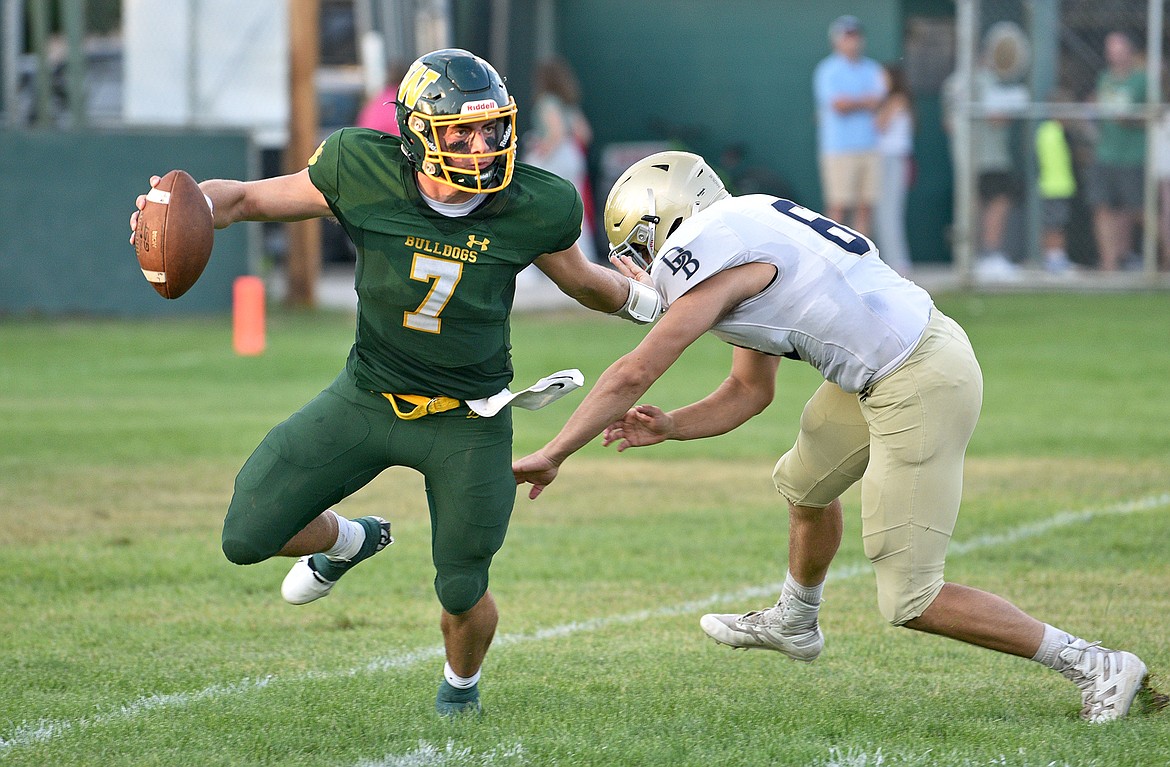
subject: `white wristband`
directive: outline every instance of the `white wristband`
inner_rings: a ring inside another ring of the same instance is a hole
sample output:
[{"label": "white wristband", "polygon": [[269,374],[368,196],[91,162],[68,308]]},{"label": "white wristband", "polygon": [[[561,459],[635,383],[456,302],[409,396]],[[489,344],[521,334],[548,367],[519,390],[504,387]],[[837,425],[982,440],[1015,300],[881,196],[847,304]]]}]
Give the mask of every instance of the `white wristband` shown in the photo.
[{"label": "white wristband", "polygon": [[214,216],[214,206],[212,201],[210,197],[204,192],[204,196],[209,208]]},{"label": "white wristband", "polygon": [[611,314],[633,321],[639,324],[648,324],[654,322],[662,312],[662,305],[661,298],[653,287],[640,282],[632,278],[627,278],[630,285],[629,294],[625,305]]}]

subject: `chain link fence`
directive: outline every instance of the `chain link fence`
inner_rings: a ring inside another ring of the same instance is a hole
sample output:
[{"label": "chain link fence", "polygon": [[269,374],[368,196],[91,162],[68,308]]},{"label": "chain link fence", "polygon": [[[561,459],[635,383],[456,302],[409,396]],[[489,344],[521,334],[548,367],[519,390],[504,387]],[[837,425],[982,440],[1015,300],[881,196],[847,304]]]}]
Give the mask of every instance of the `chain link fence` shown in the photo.
[{"label": "chain link fence", "polygon": [[955,211],[952,237],[957,273],[966,284],[1091,282],[1099,285],[1170,284],[1170,130],[1163,68],[1164,0],[960,0],[956,3],[954,71],[942,84],[944,122],[949,135],[955,179]]}]

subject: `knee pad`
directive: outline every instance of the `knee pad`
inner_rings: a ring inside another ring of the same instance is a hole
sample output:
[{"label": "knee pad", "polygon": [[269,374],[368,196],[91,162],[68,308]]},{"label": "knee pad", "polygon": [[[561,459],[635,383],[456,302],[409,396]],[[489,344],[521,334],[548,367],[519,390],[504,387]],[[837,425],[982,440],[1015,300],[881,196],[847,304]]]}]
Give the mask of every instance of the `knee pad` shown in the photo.
[{"label": "knee pad", "polygon": [[230,537],[225,533],[221,543],[223,552],[227,559],[234,564],[241,565],[256,564],[268,558],[272,555],[259,549],[250,541],[237,537]]},{"label": "knee pad", "polygon": [[270,531],[260,529],[254,524],[248,525],[246,516],[239,513],[233,497],[233,503],[229,508],[221,536],[221,546],[225,556],[232,563],[242,565],[255,564],[274,556],[284,544],[284,541],[276,541]]},{"label": "knee pad", "polygon": [[891,624],[899,627],[921,615],[935,599],[944,584],[942,577],[924,587],[912,589],[908,588],[897,590],[883,585],[882,580],[878,579],[878,606],[883,618]]},{"label": "knee pad", "polygon": [[472,568],[447,568],[440,570],[435,579],[435,591],[444,610],[451,615],[459,615],[468,611],[476,605],[487,591],[488,581],[487,564],[480,569]]}]

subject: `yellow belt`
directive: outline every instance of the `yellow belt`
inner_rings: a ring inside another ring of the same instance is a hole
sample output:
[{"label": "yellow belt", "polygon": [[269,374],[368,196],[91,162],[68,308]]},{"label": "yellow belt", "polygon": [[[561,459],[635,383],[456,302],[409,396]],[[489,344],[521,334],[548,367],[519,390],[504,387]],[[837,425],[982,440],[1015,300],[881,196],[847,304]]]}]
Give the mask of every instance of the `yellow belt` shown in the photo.
[{"label": "yellow belt", "polygon": [[[394,411],[399,418],[405,420],[414,420],[432,414],[444,412],[460,407],[463,402],[447,396],[441,396],[430,398],[420,395],[383,393],[384,397],[390,402]],[[404,412],[399,408],[398,399],[415,406],[411,411]]]}]

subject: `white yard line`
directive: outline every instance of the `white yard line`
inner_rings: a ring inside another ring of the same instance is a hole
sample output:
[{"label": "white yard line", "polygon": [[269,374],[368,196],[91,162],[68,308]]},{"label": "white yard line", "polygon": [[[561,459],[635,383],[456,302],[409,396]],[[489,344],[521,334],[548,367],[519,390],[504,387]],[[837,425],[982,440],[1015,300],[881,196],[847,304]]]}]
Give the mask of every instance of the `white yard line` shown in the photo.
[{"label": "white yard line", "polygon": [[360,761],[355,767],[466,767],[500,764],[522,764],[527,762],[523,747],[519,742],[507,747],[496,747],[483,752],[476,752],[467,747],[458,747],[453,740],[448,740],[442,748],[420,740],[418,748],[404,754],[388,755],[380,759]]},{"label": "white yard line", "polygon": [[[336,679],[366,674],[407,669],[445,657],[442,645],[385,655],[359,667],[338,671],[319,671],[280,678],[271,675],[256,679],[244,679],[234,683],[213,685],[194,692],[164,693],[144,696],[106,712],[76,719],[44,720],[23,723],[10,733],[0,736],[0,758],[10,749],[53,740],[72,732],[121,721],[131,720],[150,711],[182,707],[205,700],[213,700],[253,691],[277,682],[290,683]],[[527,633],[502,634],[496,637],[494,645],[500,648],[558,638],[656,618],[683,615],[726,604],[739,604],[757,598],[775,598],[783,583],[777,583],[748,587],[733,592],[713,594],[697,600],[657,608],[563,624]],[[1097,509],[1062,512],[1041,521],[1020,526],[1003,533],[981,536],[965,541],[953,541],[947,551],[952,556],[1037,537],[1056,529],[1088,522],[1099,517],[1123,515],[1170,507],[1170,491]],[[869,563],[835,567],[827,580],[836,582],[871,572]]]}]

